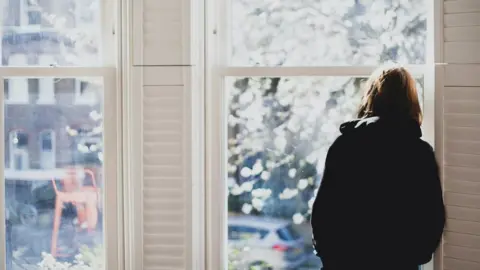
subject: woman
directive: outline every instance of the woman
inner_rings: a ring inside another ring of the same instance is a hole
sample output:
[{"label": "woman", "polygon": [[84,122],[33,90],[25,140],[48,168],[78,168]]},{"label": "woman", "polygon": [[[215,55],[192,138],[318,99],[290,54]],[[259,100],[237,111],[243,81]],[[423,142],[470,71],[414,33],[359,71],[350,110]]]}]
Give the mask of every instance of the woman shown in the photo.
[{"label": "woman", "polygon": [[312,223],[314,246],[318,256],[322,259],[324,270],[417,270],[419,266],[430,261],[441,240],[445,222],[445,211],[439,172],[434,153],[430,145],[421,139],[422,115],[414,78],[402,67],[394,67],[374,73],[367,84],[367,91],[358,112],[358,119],[341,125],[341,134],[330,148],[327,155],[323,179],[313,206]]}]

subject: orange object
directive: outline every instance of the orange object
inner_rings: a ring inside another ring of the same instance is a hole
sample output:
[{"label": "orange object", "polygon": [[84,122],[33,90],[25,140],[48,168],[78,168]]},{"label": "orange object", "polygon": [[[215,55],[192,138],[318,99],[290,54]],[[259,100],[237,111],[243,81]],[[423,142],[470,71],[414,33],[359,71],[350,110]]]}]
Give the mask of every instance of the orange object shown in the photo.
[{"label": "orange object", "polygon": [[98,222],[98,212],[97,205],[99,196],[94,174],[91,170],[83,169],[84,172],[91,177],[92,186],[83,186],[79,181],[76,168],[68,168],[66,175],[62,181],[63,189],[60,191],[57,186],[54,178],[52,178],[52,182],[56,196],[55,211],[51,247],[51,253],[53,257],[62,256],[57,253],[57,249],[58,237],[64,203],[71,203],[77,208],[77,214],[78,224],[87,224],[87,229],[90,233],[94,231]]}]

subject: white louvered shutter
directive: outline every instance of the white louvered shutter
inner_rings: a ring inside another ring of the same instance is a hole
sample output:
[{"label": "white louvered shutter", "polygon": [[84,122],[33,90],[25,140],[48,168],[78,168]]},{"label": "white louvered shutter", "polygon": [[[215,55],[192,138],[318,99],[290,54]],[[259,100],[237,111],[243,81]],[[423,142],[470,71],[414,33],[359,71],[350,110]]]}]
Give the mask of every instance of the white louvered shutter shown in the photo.
[{"label": "white louvered shutter", "polygon": [[[141,142],[141,151],[134,152],[134,156],[139,158],[141,162],[135,161],[140,169],[132,174],[142,181],[132,180],[131,186],[134,190],[133,221],[133,254],[132,270],[193,270],[193,248],[195,244],[191,234],[194,224],[192,204],[193,187],[192,166],[192,155],[191,106],[192,102],[191,71],[194,64],[190,57],[190,0],[131,0],[133,10],[132,23],[132,51],[133,85],[131,90],[133,94],[133,124],[142,135],[137,137]],[[138,89],[141,89],[141,97],[137,97]]]},{"label": "white louvered shutter", "polygon": [[440,80],[444,86],[443,93],[443,100],[444,176],[445,202],[447,206],[447,226],[443,248],[443,270],[469,270],[480,269],[480,150],[480,1],[475,0],[444,1],[444,62],[449,63],[444,69],[444,74],[440,74]]},{"label": "white louvered shutter", "polygon": [[189,131],[184,128],[187,121],[186,114],[188,110],[185,106],[187,97],[185,86],[173,85],[144,85],[143,90],[143,184],[143,245],[144,250],[143,259],[144,269],[189,269],[187,265],[189,244],[189,231],[188,216],[190,212],[189,200],[188,175],[189,169],[186,161],[188,148],[187,141]]}]

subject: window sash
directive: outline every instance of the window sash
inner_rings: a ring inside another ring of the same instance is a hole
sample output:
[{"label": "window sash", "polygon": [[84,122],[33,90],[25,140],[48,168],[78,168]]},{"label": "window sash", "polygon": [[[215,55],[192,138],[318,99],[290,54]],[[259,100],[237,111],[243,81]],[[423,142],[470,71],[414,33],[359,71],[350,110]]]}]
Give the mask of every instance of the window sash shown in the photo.
[{"label": "window sash", "polygon": [[[205,143],[205,154],[206,203],[206,261],[207,269],[222,269],[228,266],[228,241],[227,232],[228,210],[226,204],[220,202],[226,200],[227,182],[225,177],[227,173],[227,120],[228,104],[224,81],[228,77],[279,77],[302,76],[307,77],[338,76],[361,77],[370,75],[372,67],[336,67],[332,68],[320,67],[304,68],[300,67],[256,68],[235,68],[221,68],[207,79],[206,94],[206,104],[216,104],[212,106],[206,106]],[[415,75],[424,75],[424,81],[424,122],[422,126],[423,138],[433,146],[435,142],[435,90],[434,73],[439,71],[443,66],[432,68],[419,66],[409,69]],[[428,264],[421,266],[423,270],[433,270],[433,258]],[[386,265],[385,270],[390,266]]]},{"label": "window sash", "polygon": [[[92,67],[63,67],[59,68],[51,67],[0,67],[0,104],[4,103],[3,81],[7,78],[16,77],[25,77],[29,78],[42,77],[67,78],[84,77],[102,77],[104,84],[104,97],[103,112],[105,121],[103,133],[104,141],[104,160],[103,164],[104,182],[103,198],[104,206],[104,229],[105,270],[120,269],[121,265],[122,238],[121,237],[122,224],[123,220],[121,218],[122,204],[120,203],[122,182],[120,178],[121,174],[121,152],[119,148],[121,140],[121,120],[120,108],[121,104],[120,93],[117,89],[117,68]],[[6,270],[6,252],[5,208],[0,206],[0,263],[0,270]],[[0,199],[4,201],[5,187],[5,180],[4,176],[5,170],[4,144],[0,144],[0,195]],[[5,141],[4,118],[4,110],[0,109],[0,140]]]},{"label": "window sash", "polygon": [[[218,202],[226,200],[227,184],[225,180],[227,173],[227,114],[228,108],[225,77],[292,77],[296,76],[309,77],[335,76],[354,77],[369,77],[378,66],[356,66],[352,65],[340,66],[310,66],[306,67],[298,66],[263,67],[234,66],[230,64],[230,48],[229,17],[228,0],[213,0],[217,3],[207,3],[206,12],[206,29],[205,33],[206,45],[206,57],[205,104],[213,105],[205,107],[205,159],[206,199],[205,204],[206,236],[206,269],[222,269],[228,266],[228,251],[227,224],[228,218],[226,205]],[[424,76],[424,106],[423,110],[425,120],[423,126],[424,139],[434,146],[435,139],[435,73],[442,69],[445,63],[435,63],[440,59],[433,56],[434,38],[439,38],[432,34],[433,27],[442,27],[437,23],[433,23],[433,17],[440,14],[431,12],[429,18],[426,65],[403,65],[415,76]],[[433,260],[422,268],[426,269],[433,269]],[[431,6],[436,0],[431,0]]]}]

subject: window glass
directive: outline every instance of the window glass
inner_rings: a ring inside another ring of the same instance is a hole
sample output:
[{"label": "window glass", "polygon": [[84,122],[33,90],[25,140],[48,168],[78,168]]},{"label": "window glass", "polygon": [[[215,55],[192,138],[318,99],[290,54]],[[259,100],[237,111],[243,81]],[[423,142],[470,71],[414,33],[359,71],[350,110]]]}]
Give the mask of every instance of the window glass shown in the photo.
[{"label": "window glass", "polygon": [[2,0],[3,27],[1,32],[2,42],[2,64],[12,66],[24,66],[37,65],[28,61],[9,63],[8,59],[13,55],[20,54],[35,57],[47,54],[53,56],[49,63],[43,62],[39,65],[46,66],[96,66],[101,65],[100,57],[101,39],[101,31],[100,0],[45,1],[35,0]]},{"label": "window glass", "polygon": [[[7,212],[7,258],[8,264],[13,263],[6,270],[29,269],[50,269],[104,269],[104,217],[103,196],[104,192],[103,161],[103,80],[98,78],[85,78],[95,84],[99,102],[91,105],[73,103],[76,93],[72,84],[64,84],[61,79],[48,78],[55,82],[55,99],[63,102],[43,104],[32,101],[20,104],[14,103],[3,103],[5,131],[11,131],[9,144],[5,144],[5,204]],[[66,268],[66,262],[76,266],[72,268]],[[88,154],[89,160],[77,158]],[[19,90],[11,87],[10,92]],[[33,78],[22,78],[27,81]],[[78,78],[65,79],[71,81]]]},{"label": "window glass", "polygon": [[[277,256],[275,252],[259,257],[255,254],[263,254],[257,242],[247,242],[240,245],[229,236],[230,241],[228,247],[230,269],[246,269],[254,263],[263,262],[275,269],[283,269],[300,263],[297,269],[320,269],[321,261],[313,255],[311,244],[310,217],[314,198],[321,181],[326,154],[329,147],[338,136],[340,123],[354,119],[363,94],[366,78],[338,77],[268,77],[226,78],[225,84],[228,95],[227,127],[228,131],[227,167],[228,205],[228,224],[242,220],[250,223],[273,227],[280,240],[288,242],[288,248],[283,243],[269,242],[260,242],[274,248],[278,252],[284,252],[286,256]],[[423,78],[417,78],[420,101],[423,101]]]},{"label": "window glass", "polygon": [[427,1],[421,0],[341,0],[305,0],[301,1],[283,0],[231,0],[230,14],[227,18],[230,22],[230,45],[231,65],[238,66],[304,66],[375,65],[391,62],[406,64],[425,64],[426,40]]}]

